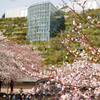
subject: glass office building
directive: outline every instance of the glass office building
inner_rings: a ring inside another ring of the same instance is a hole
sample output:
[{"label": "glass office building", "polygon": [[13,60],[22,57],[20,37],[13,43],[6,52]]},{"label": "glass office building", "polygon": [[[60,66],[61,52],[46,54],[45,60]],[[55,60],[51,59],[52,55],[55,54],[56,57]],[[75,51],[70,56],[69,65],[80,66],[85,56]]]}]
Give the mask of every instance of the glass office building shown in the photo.
[{"label": "glass office building", "polygon": [[31,41],[49,41],[49,39],[55,35],[55,32],[60,25],[60,24],[63,20],[63,15],[52,3],[48,2],[43,2],[45,3],[42,3],[30,6],[28,9],[28,28],[27,39]]}]

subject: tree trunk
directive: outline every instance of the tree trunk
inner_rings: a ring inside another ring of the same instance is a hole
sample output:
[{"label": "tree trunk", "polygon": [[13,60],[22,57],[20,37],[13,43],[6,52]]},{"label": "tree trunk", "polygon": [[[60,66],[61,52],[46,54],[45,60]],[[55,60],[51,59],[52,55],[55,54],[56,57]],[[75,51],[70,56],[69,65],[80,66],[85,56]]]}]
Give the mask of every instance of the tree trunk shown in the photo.
[{"label": "tree trunk", "polygon": [[13,91],[13,89],[14,83],[11,79],[10,86],[11,91]]},{"label": "tree trunk", "polygon": [[1,91],[2,81],[0,81],[0,93]]},{"label": "tree trunk", "polygon": [[7,94],[9,90],[9,83],[6,85],[8,85],[7,88]]}]

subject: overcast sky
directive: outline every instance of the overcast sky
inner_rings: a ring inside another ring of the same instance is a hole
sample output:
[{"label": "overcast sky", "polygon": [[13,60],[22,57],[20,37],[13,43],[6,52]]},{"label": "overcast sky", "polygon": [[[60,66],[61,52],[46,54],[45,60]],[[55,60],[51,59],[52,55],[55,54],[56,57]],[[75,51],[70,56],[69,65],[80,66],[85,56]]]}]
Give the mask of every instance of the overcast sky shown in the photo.
[{"label": "overcast sky", "polygon": [[[45,1],[50,1],[51,2],[56,6],[61,5],[59,4],[63,4],[62,1],[62,0],[0,0],[0,19],[1,17],[4,13],[6,9],[15,8],[26,6],[27,6],[37,3]],[[63,0],[66,1],[66,2],[69,0]]]}]

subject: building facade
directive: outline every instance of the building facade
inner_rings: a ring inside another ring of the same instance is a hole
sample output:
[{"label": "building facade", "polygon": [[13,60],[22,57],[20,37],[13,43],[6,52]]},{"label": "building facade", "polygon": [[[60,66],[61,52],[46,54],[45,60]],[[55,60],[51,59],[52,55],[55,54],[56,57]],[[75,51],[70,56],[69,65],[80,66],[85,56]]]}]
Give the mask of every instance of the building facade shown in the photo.
[{"label": "building facade", "polygon": [[33,5],[28,8],[28,19],[27,17],[28,21],[28,26],[27,39],[31,41],[49,41],[49,39],[55,35],[55,32],[60,25],[60,24],[63,19],[63,15],[52,3],[48,2],[44,2],[42,3]]},{"label": "building facade", "polygon": [[[63,8],[62,10],[65,12],[69,11],[70,9],[69,8],[74,9],[77,13],[81,13],[83,11],[83,8],[81,7],[82,5],[84,5],[84,10],[87,10],[87,9],[97,9],[100,8],[100,0],[87,0],[87,1],[86,0],[73,0],[67,3],[68,8],[65,7],[62,7]],[[85,3],[85,1],[87,2]],[[85,3],[85,4],[84,3]],[[81,5],[81,6],[80,6]]]},{"label": "building facade", "polygon": [[27,17],[27,13],[28,7],[23,7],[19,8],[7,9],[5,12],[5,18],[9,18],[20,17]]}]

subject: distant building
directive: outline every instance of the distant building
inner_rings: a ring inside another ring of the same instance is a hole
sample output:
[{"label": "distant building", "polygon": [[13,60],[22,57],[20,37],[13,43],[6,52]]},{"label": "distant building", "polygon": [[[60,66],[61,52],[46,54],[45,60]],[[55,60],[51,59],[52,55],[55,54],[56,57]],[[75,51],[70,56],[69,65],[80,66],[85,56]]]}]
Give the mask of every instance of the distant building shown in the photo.
[{"label": "distant building", "polygon": [[[83,3],[85,8],[84,7],[85,10],[90,9],[96,9],[100,8],[100,0],[87,0],[87,2],[86,0],[73,0],[67,3],[67,8],[66,6],[64,7],[63,5],[62,9],[65,13],[66,12],[70,10],[69,8],[72,8],[73,9],[78,13],[82,12],[83,9],[82,8],[80,5],[83,5]],[[84,2],[86,1],[85,5]]]},{"label": "distant building", "polygon": [[52,3],[48,2],[44,2],[42,3],[36,4],[29,7],[28,10],[28,28],[27,39],[31,41],[49,41],[49,39],[55,35],[55,32],[60,25],[63,20],[63,15]]},{"label": "distant building", "polygon": [[[14,84],[13,88],[15,93],[19,93],[19,89],[22,88],[24,93],[29,92],[30,93],[32,89],[32,87],[36,85],[38,80],[36,78],[32,77],[30,77],[24,76],[24,77],[19,79],[14,82]],[[1,91],[0,92],[2,92],[7,93],[8,90],[8,93],[9,93],[11,89],[10,88],[9,83],[5,83],[3,82],[1,87]],[[1,100],[1,99],[0,98],[0,100]]]},{"label": "distant building", "polygon": [[28,7],[23,7],[19,8],[7,9],[5,12],[5,18],[9,18],[20,17],[27,17],[27,11]]}]

